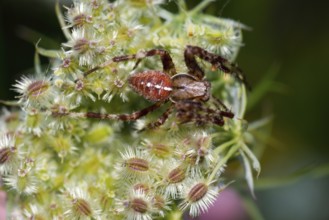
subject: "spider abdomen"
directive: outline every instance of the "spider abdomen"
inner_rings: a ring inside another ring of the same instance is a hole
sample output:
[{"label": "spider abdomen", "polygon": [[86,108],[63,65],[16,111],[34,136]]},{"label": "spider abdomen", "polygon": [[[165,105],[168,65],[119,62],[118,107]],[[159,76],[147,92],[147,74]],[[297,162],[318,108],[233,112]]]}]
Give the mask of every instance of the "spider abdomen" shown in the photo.
[{"label": "spider abdomen", "polygon": [[163,72],[154,70],[147,70],[149,71],[145,71],[133,74],[129,77],[128,81],[131,88],[140,95],[142,96],[146,99],[154,102],[163,101],[169,98],[170,95],[173,89],[172,88],[172,82],[170,76]]}]

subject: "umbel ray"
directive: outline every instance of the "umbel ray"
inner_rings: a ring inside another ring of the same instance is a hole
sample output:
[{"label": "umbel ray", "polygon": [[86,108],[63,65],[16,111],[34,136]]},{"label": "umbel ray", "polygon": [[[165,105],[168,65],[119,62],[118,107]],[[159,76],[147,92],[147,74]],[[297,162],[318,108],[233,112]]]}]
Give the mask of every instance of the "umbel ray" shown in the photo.
[{"label": "umbel ray", "polygon": [[[92,112],[52,112],[53,116],[68,116],[85,118],[108,119],[127,121],[134,121],[154,111],[166,103],[170,102],[169,106],[157,120],[147,125],[147,128],[154,128],[162,125],[174,111],[176,117],[180,123],[194,122],[198,125],[209,123],[215,124],[220,126],[224,125],[223,117],[233,118],[234,114],[217,98],[211,95],[211,83],[205,77],[205,73],[198,64],[196,58],[197,57],[211,64],[213,69],[218,69],[226,73],[230,74],[247,87],[250,88],[242,71],[236,64],[231,63],[226,59],[219,55],[209,52],[204,49],[197,46],[187,45],[184,51],[184,58],[188,73],[177,73],[174,63],[168,51],[161,49],[153,49],[135,54],[114,57],[102,65],[93,68],[84,73],[85,77],[94,72],[114,62],[123,62],[131,60],[136,60],[135,68],[144,57],[160,56],[163,68],[163,70],[147,70],[131,74],[128,78],[128,84],[137,94],[154,103],[152,105],[138,111],[128,114],[107,114]],[[214,108],[209,107],[205,104],[210,101],[213,102]]]}]

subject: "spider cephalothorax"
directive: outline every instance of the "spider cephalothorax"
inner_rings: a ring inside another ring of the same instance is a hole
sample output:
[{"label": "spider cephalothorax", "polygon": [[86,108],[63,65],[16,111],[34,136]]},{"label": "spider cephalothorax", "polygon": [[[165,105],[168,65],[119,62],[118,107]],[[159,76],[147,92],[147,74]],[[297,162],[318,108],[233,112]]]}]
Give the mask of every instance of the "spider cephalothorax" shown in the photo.
[{"label": "spider cephalothorax", "polygon": [[[131,60],[137,60],[136,67],[143,58],[158,55],[161,59],[164,70],[148,70],[131,74],[128,79],[128,83],[131,88],[140,95],[154,104],[139,111],[129,114],[105,114],[90,112],[83,114],[76,113],[76,116],[105,119],[117,119],[125,121],[129,121],[136,120],[155,110],[167,102],[171,102],[166,111],[162,114],[158,120],[148,125],[148,127],[157,127],[163,124],[174,110],[176,111],[176,116],[181,123],[192,122],[199,124],[211,123],[219,125],[224,125],[223,117],[233,118],[234,114],[218,99],[212,96],[210,92],[211,88],[211,83],[205,79],[205,74],[196,61],[196,56],[210,63],[213,68],[219,69],[226,73],[231,74],[241,82],[248,86],[242,71],[236,65],[231,63],[221,56],[209,52],[199,47],[187,45],[184,53],[184,58],[188,71],[187,73],[177,73],[171,57],[166,50],[159,49],[155,49],[131,55],[127,55],[115,57],[103,65],[94,68],[86,72],[85,76],[113,62],[121,62]],[[210,100],[216,108],[211,108],[206,105]]]}]

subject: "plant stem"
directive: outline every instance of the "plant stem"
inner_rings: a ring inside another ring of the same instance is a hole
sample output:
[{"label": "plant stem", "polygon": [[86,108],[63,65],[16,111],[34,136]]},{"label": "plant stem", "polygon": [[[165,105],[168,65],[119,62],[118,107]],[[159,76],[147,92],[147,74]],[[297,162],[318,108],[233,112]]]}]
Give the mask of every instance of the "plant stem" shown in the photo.
[{"label": "plant stem", "polygon": [[222,144],[216,148],[214,149],[214,153],[217,155],[221,153],[230,146],[236,143],[238,139],[239,138],[234,138]]},{"label": "plant stem", "polygon": [[193,16],[194,14],[198,13],[206,7],[212,2],[215,0],[203,0],[205,1],[201,1],[201,3],[194,8],[189,12],[189,15]]},{"label": "plant stem", "polygon": [[235,144],[228,152],[224,158],[220,160],[209,177],[208,176],[208,180],[209,184],[214,178],[219,169],[225,164],[226,164],[229,159],[237,152],[240,147],[240,145],[239,144]]}]

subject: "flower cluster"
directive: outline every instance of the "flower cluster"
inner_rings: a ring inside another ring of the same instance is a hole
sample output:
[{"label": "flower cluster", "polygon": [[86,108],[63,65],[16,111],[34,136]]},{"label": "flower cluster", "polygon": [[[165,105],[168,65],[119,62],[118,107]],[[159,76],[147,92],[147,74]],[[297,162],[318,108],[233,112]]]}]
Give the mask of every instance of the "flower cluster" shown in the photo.
[{"label": "flower cluster", "polygon": [[[58,51],[50,51],[36,46],[38,54],[56,59],[51,72],[47,75],[40,72],[32,76],[24,76],[13,86],[18,95],[18,102],[9,102],[18,108],[4,109],[0,119],[0,173],[5,188],[10,192],[8,201],[12,212],[30,219],[115,219],[146,220],[167,217],[173,212],[188,212],[192,217],[207,211],[226,184],[223,181],[228,160],[238,156],[242,159],[248,186],[253,191],[253,169],[260,173],[260,165],[250,146],[257,147],[258,141],[253,132],[258,130],[264,124],[256,123],[248,129],[243,119],[246,106],[246,92],[244,86],[229,78],[217,77],[212,81],[213,91],[226,105],[230,106],[237,117],[226,121],[223,127],[210,125],[204,126],[197,126],[191,123],[178,124],[173,116],[160,128],[136,132],[136,128],[146,123],[140,120],[134,124],[113,120],[96,120],[83,118],[86,112],[95,111],[103,113],[110,112],[127,113],[145,105],[142,97],[136,97],[127,85],[127,78],[135,67],[135,62],[130,61],[117,63],[109,62],[115,56],[134,54],[154,48],[164,48],[169,51],[177,68],[177,72],[187,72],[186,67],[182,63],[183,58],[182,53],[186,45],[196,45],[222,56],[230,61],[234,60],[242,44],[242,30],[247,27],[234,21],[203,14],[202,10],[210,4],[210,0],[203,1],[193,9],[188,10],[183,0],[177,0],[178,12],[173,14],[160,6],[167,2],[156,0],[118,0],[110,3],[106,0],[74,0],[72,6],[66,7],[64,15],[57,6],[57,14],[67,40]],[[138,68],[161,69],[161,63],[156,56],[139,63]],[[220,76],[218,70],[215,74],[207,64],[201,63],[207,69],[206,74]],[[97,67],[97,71],[89,72]]]}]

